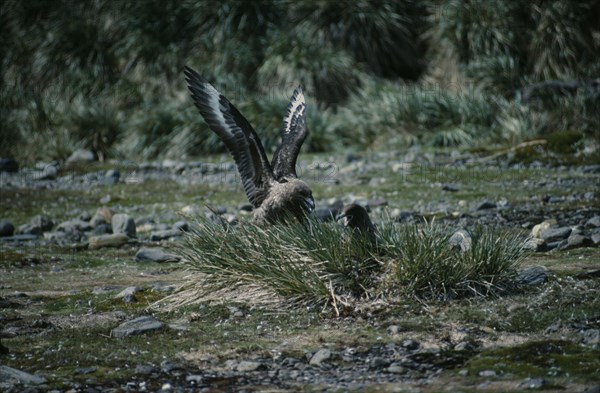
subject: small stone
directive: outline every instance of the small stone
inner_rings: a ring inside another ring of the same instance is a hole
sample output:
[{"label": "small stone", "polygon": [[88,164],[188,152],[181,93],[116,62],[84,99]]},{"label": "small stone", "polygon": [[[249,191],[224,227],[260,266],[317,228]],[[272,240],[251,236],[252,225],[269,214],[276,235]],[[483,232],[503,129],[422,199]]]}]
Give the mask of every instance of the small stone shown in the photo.
[{"label": "small stone", "polygon": [[112,216],[112,229],[114,234],[124,233],[128,236],[132,237],[136,235],[136,227],[135,222],[133,218],[126,214],[116,214]]},{"label": "small stone", "polygon": [[331,358],[332,354],[330,350],[325,348],[323,348],[319,350],[311,357],[309,364],[312,365],[318,365],[327,360]]},{"label": "small stone", "polygon": [[94,154],[90,150],[84,149],[78,149],[72,153],[66,161],[67,164],[82,163],[86,163],[91,162],[95,160]]},{"label": "small stone", "polygon": [[525,285],[538,285],[546,282],[548,277],[547,270],[544,266],[531,266],[519,272],[517,280],[520,284]]},{"label": "small stone", "polygon": [[237,364],[236,370],[240,372],[250,372],[258,370],[264,368],[264,366],[262,363],[254,361],[242,361]]},{"label": "small stone", "polygon": [[595,245],[599,245],[600,243],[600,233],[593,233],[591,237],[592,243]]},{"label": "small stone", "polygon": [[97,371],[97,367],[78,367],[77,369],[76,367],[73,371],[74,374],[79,375],[91,374]]},{"label": "small stone", "polygon": [[451,236],[448,241],[451,246],[461,251],[461,252],[465,252],[471,249],[472,245],[472,238],[470,234],[464,229],[460,229]]},{"label": "small stone", "polygon": [[547,248],[545,246],[545,242],[543,239],[535,238],[530,238],[524,243],[523,248],[525,251],[534,252],[538,252],[543,251]]},{"label": "small stone", "polygon": [[585,227],[588,228],[596,228],[600,227],[600,215],[599,217],[598,215],[591,218],[585,223]]},{"label": "small stone", "polygon": [[397,335],[400,331],[400,327],[397,325],[390,325],[387,330],[388,330],[388,333],[392,335]]},{"label": "small stone", "polygon": [[1,237],[0,236],[0,240],[7,241],[30,241],[38,239],[39,235],[29,234],[19,234],[11,236]]},{"label": "small stone", "polygon": [[464,377],[468,376],[469,374],[469,370],[467,369],[463,369],[459,371],[458,374]]},{"label": "small stone", "polygon": [[45,378],[35,375],[16,369],[6,366],[0,364],[0,381],[3,383],[19,384],[28,385],[38,385],[43,384],[47,382]]},{"label": "small stone", "polygon": [[544,379],[538,378],[527,378],[526,380],[519,384],[519,388],[520,387],[527,389],[539,389],[546,385],[546,381]]},{"label": "small stone", "polygon": [[584,331],[583,330],[582,336],[583,334],[583,343],[587,345],[598,345],[600,342],[600,330],[598,329],[588,329]]},{"label": "small stone", "polygon": [[493,202],[488,200],[484,200],[478,204],[475,210],[479,211],[480,210],[493,209],[497,207],[496,203]]},{"label": "small stone", "polygon": [[540,236],[546,243],[550,243],[555,241],[559,241],[565,239],[567,239],[570,234],[572,230],[570,227],[560,227],[558,228],[549,228],[541,232]]},{"label": "small stone", "polygon": [[482,377],[493,377],[497,375],[497,373],[493,370],[482,370],[484,371],[480,371],[478,375]]},{"label": "small stone", "polygon": [[392,364],[386,369],[388,373],[397,374],[402,374],[406,372],[406,369],[403,367],[397,364]]},{"label": "small stone", "polygon": [[13,236],[14,232],[14,226],[11,222],[6,220],[2,220],[1,222],[0,220],[0,237]]},{"label": "small stone", "polygon": [[444,191],[453,192],[457,192],[459,191],[459,187],[455,184],[449,183],[442,185],[442,190]]},{"label": "small stone", "polygon": [[372,208],[387,206],[388,205],[388,201],[386,199],[378,197],[374,197],[376,198],[369,199],[367,202],[367,207]]},{"label": "small stone", "polygon": [[112,199],[110,195],[107,195],[105,196],[101,198],[100,198],[99,202],[102,204],[108,204],[111,200]]},{"label": "small stone", "polygon": [[162,371],[165,373],[171,374],[177,371],[181,371],[182,367],[178,364],[172,361],[167,359],[167,360],[162,361],[160,365]]},{"label": "small stone", "polygon": [[126,297],[127,296],[134,295],[142,291],[142,289],[138,287],[132,286],[133,287],[128,287],[124,289],[118,294],[113,297],[116,298],[118,298],[117,299]]},{"label": "small stone", "polygon": [[19,169],[19,165],[18,165],[17,161],[12,158],[0,158],[0,172],[16,173]]},{"label": "small stone", "polygon": [[43,215],[37,215],[31,219],[30,224],[21,225],[18,232],[22,234],[27,234],[40,235],[44,232],[49,231],[54,226],[54,222],[47,216]]},{"label": "small stone", "polygon": [[562,324],[560,320],[557,320],[546,328],[544,332],[545,335],[555,333],[561,328]]},{"label": "small stone", "polygon": [[96,235],[101,235],[108,234],[112,234],[112,227],[110,224],[104,223],[102,223],[94,227],[93,234]]},{"label": "small stone", "polygon": [[56,231],[65,232],[82,232],[91,231],[94,227],[88,222],[78,219],[71,220],[60,223],[56,228]]},{"label": "small stone", "polygon": [[55,180],[58,172],[58,167],[54,165],[50,164],[47,164],[42,170],[35,172],[32,176],[33,180]]},{"label": "small stone", "polygon": [[380,357],[375,357],[371,360],[370,364],[371,368],[375,369],[379,369],[390,366],[390,362],[384,358]]},{"label": "small stone", "polygon": [[101,235],[92,237],[89,240],[89,249],[96,249],[106,247],[118,247],[125,244],[129,241],[129,237],[124,234],[109,234],[105,235]]},{"label": "small stone", "polygon": [[86,211],[80,214],[78,218],[83,221],[88,222],[90,221],[92,217],[90,213]]},{"label": "small stone", "polygon": [[464,341],[455,345],[453,349],[456,351],[466,351],[474,349],[473,345],[466,341]]},{"label": "small stone", "polygon": [[111,336],[117,338],[121,338],[129,336],[142,334],[147,332],[159,330],[163,328],[164,324],[161,322],[150,316],[142,316],[129,321],[123,323],[111,331]]},{"label": "small stone", "polygon": [[103,182],[108,185],[112,185],[118,183],[120,176],[120,171],[117,169],[110,169],[106,171]]},{"label": "small stone", "polygon": [[135,373],[139,375],[149,375],[156,372],[157,370],[157,368],[151,365],[137,365],[135,369]]},{"label": "small stone", "polygon": [[161,248],[152,248],[142,247],[136,254],[134,259],[138,262],[150,261],[157,262],[175,262],[180,260],[179,256],[167,252]]},{"label": "small stone", "polygon": [[175,237],[179,237],[183,235],[183,232],[178,229],[171,229],[167,230],[155,231],[151,233],[151,240],[153,241],[157,241],[164,240]]},{"label": "small stone", "polygon": [[420,347],[420,343],[414,340],[410,339],[407,339],[402,342],[402,347],[408,350],[415,350],[419,348]]}]

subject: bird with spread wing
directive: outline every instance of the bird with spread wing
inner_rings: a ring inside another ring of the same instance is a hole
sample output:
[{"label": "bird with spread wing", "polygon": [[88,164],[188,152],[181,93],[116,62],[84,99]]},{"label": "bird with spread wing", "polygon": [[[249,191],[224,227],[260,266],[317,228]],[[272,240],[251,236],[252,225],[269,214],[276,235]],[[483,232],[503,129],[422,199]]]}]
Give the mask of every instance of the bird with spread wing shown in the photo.
[{"label": "bird with spread wing", "polygon": [[186,67],[184,72],[188,86],[195,104],[210,129],[218,135],[234,158],[246,195],[253,206],[253,221],[259,224],[276,223],[294,216],[298,221],[302,221],[313,211],[315,206],[311,190],[306,183],[298,178],[295,167],[298,154],[307,134],[305,119],[306,106],[303,92],[300,87],[295,89],[285,115],[281,129],[281,141],[270,164],[260,140],[253,127],[229,100],[220,93],[207,81],[191,68]]}]

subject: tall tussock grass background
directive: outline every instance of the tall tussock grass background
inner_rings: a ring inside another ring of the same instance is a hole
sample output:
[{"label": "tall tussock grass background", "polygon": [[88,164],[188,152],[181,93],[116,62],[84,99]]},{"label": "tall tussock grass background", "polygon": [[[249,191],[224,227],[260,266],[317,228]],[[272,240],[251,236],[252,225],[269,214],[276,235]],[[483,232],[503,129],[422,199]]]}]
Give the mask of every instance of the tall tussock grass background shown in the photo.
[{"label": "tall tussock grass background", "polygon": [[0,6],[0,153],[29,162],[53,159],[62,160],[79,147],[89,148],[101,159],[126,157],[150,160],[166,157],[189,157],[224,151],[222,146],[193,110],[181,72],[186,64],[198,69],[241,109],[265,138],[268,151],[272,149],[285,104],[294,87],[300,83],[308,91],[311,139],[305,148],[311,151],[325,151],[351,145],[369,146],[383,140],[449,146],[515,143],[561,131],[576,132],[590,138],[600,126],[598,89],[580,89],[574,94],[556,94],[527,103],[520,102],[518,92],[525,86],[552,79],[585,81],[599,77],[600,30],[597,23],[600,7],[597,2],[560,0],[521,2],[494,0],[359,1],[355,2],[268,0],[210,2],[206,0],[119,2],[104,0],[77,2],[69,0],[40,1],[5,0]]},{"label": "tall tussock grass background", "polygon": [[169,309],[202,302],[223,300],[275,305],[279,307],[299,307],[320,308],[338,313],[352,313],[376,304],[388,304],[406,298],[446,300],[470,296],[486,296],[504,293],[516,286],[516,267],[524,254],[523,239],[517,234],[495,232],[491,229],[479,228],[473,231],[471,248],[465,251],[456,248],[449,240],[453,232],[450,227],[432,223],[401,225],[388,220],[380,225],[377,243],[373,244],[368,237],[347,231],[339,225],[310,219],[304,224],[281,225],[261,227],[248,223],[235,226],[199,218],[181,242],[174,245],[174,251],[181,256],[190,274],[177,292],[162,302]]}]

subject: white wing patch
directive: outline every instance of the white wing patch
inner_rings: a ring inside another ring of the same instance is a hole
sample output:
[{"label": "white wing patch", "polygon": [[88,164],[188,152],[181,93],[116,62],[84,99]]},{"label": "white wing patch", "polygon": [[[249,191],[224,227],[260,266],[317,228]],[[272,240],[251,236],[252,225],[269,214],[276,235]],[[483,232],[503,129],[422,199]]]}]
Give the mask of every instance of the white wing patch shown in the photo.
[{"label": "white wing patch", "polygon": [[295,90],[289,105],[288,111],[284,119],[285,126],[283,132],[284,134],[288,134],[289,132],[295,128],[295,124],[299,117],[304,117],[305,108],[306,108],[304,95],[302,89],[299,87],[295,89]]}]

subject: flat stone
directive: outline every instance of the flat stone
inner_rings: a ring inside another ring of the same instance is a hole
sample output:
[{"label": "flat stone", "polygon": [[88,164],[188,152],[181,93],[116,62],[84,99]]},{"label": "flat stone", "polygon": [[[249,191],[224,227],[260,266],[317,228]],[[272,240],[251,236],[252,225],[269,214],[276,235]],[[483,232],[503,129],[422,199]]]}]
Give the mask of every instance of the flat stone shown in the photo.
[{"label": "flat stone", "polygon": [[531,266],[519,272],[518,277],[518,282],[523,285],[538,285],[543,283],[547,281],[548,276],[546,267],[541,266]]},{"label": "flat stone", "polygon": [[156,241],[165,240],[174,237],[178,237],[183,235],[183,232],[178,229],[168,229],[170,230],[155,231],[151,233],[151,239],[152,241]]},{"label": "flat stone", "polygon": [[309,364],[314,365],[318,365],[327,360],[331,358],[332,354],[330,350],[325,348],[323,348],[319,350],[311,357]]},{"label": "flat stone", "polygon": [[77,231],[82,232],[90,231],[94,229],[90,223],[77,218],[72,220],[66,221],[61,223],[56,227],[56,231],[67,232]]},{"label": "flat stone", "polygon": [[35,180],[55,180],[58,172],[58,168],[53,165],[49,165],[47,166],[41,170],[33,173],[32,175],[32,179]]},{"label": "flat stone", "polygon": [[573,248],[584,247],[589,246],[593,244],[592,240],[590,237],[579,234],[571,234],[568,239],[567,242],[567,247],[569,248]]},{"label": "flat stone", "polygon": [[125,234],[105,234],[107,235],[102,235],[91,237],[89,240],[89,249],[96,249],[106,247],[118,247],[125,244],[129,241],[129,237]]},{"label": "flat stone", "polygon": [[480,371],[478,375],[482,377],[493,377],[497,375],[497,373],[493,370],[482,370],[484,371]]},{"label": "flat stone", "polygon": [[116,214],[112,216],[111,224],[112,222],[112,230],[114,234],[123,233],[131,237],[136,235],[136,227],[135,222],[133,218],[126,214]]},{"label": "flat stone", "polygon": [[453,192],[457,192],[459,191],[459,187],[455,184],[450,183],[446,184],[443,184],[442,186],[442,190],[444,191]]},{"label": "flat stone", "polygon": [[164,325],[163,323],[150,316],[142,316],[129,321],[123,323],[111,331],[111,336],[117,338],[121,338],[129,336],[143,334],[152,331],[156,331],[162,329]]},{"label": "flat stone", "polygon": [[54,226],[54,222],[48,216],[42,215],[38,215],[33,217],[29,223],[19,226],[18,233],[23,234],[29,234],[40,235],[44,232],[49,231]]},{"label": "flat stone", "polygon": [[598,345],[600,342],[600,330],[598,329],[588,329],[582,332],[583,338],[583,343],[587,345]]},{"label": "flat stone", "polygon": [[599,245],[600,243],[600,233],[593,233],[591,237],[592,243],[595,245]]},{"label": "flat stone", "polygon": [[544,240],[539,238],[531,238],[524,243],[523,248],[525,251],[536,252],[544,251],[546,249]]},{"label": "flat stone", "polygon": [[77,149],[72,153],[66,161],[67,164],[81,163],[85,163],[94,161],[95,159],[93,152],[89,150],[85,149]]},{"label": "flat stone", "polygon": [[18,234],[16,235],[4,237],[0,237],[0,240],[7,241],[30,241],[38,239],[39,237],[38,235],[30,234]]},{"label": "flat stone", "polygon": [[123,289],[121,292],[114,296],[114,298],[124,298],[128,296],[134,295],[137,293],[141,292],[142,290],[141,288],[133,286]]},{"label": "flat stone", "polygon": [[561,227],[557,228],[549,228],[545,230],[540,233],[540,237],[547,243],[563,240],[568,238],[572,230],[570,227]]},{"label": "flat stone", "polygon": [[249,372],[256,371],[260,369],[264,368],[264,366],[261,362],[251,361],[242,361],[237,364],[236,370],[240,372]]},{"label": "flat stone", "polygon": [[591,218],[585,223],[585,227],[588,228],[596,228],[600,227],[600,216],[595,216]]},{"label": "flat stone", "polygon": [[544,379],[540,378],[527,378],[526,380],[519,384],[519,388],[520,387],[527,389],[539,389],[546,385],[546,381]]},{"label": "flat stone", "polygon": [[45,378],[3,365],[0,365],[0,382],[4,383],[13,384],[34,385],[38,385],[46,383],[47,381]]},{"label": "flat stone", "polygon": [[414,340],[410,339],[407,339],[402,342],[402,347],[408,350],[415,350],[419,348],[420,347],[420,343]]},{"label": "flat stone", "polygon": [[0,237],[13,236],[14,232],[14,226],[10,221],[6,220],[2,220],[1,222],[0,220]]},{"label": "flat stone", "polygon": [[478,204],[475,210],[479,211],[480,210],[493,209],[497,207],[496,203],[493,202],[488,200],[484,200]]},{"label": "flat stone", "polygon": [[370,199],[369,199],[367,203],[367,206],[371,208],[386,206],[388,205],[388,201],[386,199],[378,197]]},{"label": "flat stone", "polygon": [[139,262],[149,261],[158,262],[175,262],[180,260],[179,256],[167,252],[161,248],[152,248],[144,247],[139,249],[135,256],[135,260]]}]

